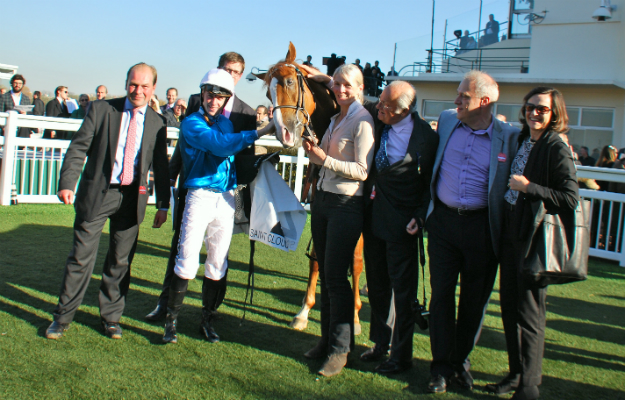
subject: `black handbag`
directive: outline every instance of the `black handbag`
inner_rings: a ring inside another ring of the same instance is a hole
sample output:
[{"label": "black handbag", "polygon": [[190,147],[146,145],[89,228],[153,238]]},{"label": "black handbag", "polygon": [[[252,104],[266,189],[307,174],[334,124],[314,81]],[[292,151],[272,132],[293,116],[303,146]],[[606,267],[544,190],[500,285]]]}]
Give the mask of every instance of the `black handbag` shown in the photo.
[{"label": "black handbag", "polygon": [[532,202],[532,210],[535,215],[532,234],[526,245],[525,259],[523,263],[522,272],[525,279],[540,287],[544,287],[550,284],[561,284],[580,281],[587,279],[589,245],[590,241],[589,227],[590,211],[590,200],[580,200],[576,209],[570,212],[574,213],[571,220],[575,226],[568,228],[569,236],[560,214],[547,214],[543,201]]}]

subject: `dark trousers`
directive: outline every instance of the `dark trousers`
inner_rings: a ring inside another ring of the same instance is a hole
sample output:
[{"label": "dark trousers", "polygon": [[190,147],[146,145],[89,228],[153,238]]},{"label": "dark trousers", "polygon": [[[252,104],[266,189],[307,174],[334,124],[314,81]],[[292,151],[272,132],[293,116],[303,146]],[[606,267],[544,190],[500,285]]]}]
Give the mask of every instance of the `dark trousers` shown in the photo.
[{"label": "dark trousers", "polygon": [[[416,237],[414,241],[399,243],[382,240],[375,236],[367,218],[364,230],[364,251],[368,292],[371,309],[370,340],[382,347],[388,347],[391,343],[391,359],[398,362],[411,362],[413,353],[412,349],[414,328],[414,320],[411,306],[416,297],[416,293],[418,282],[418,251]],[[393,329],[387,325],[391,303],[392,294],[394,293],[395,321]]]},{"label": "dark trousers", "polygon": [[178,254],[178,246],[183,215],[186,201],[186,197],[188,190],[182,188],[178,190],[177,206],[176,211],[176,217],[174,223],[174,233],[171,244],[170,251],[161,294],[160,293],[158,304],[167,307],[169,296],[172,279],[175,274],[174,271],[176,258]]},{"label": "dark trousers", "polygon": [[110,218],[110,232],[109,247],[105,260],[99,294],[100,314],[103,320],[109,322],[119,322],[123,312],[130,281],[130,267],[136,248],[139,229],[137,222],[137,207],[138,189],[135,185],[121,189],[108,189],[97,216],[92,221],[84,221],[77,217],[74,223],[74,236],[73,247],[67,259],[58,304],[54,311],[54,320],[63,323],[70,323],[82,301],[93,271],[98,251],[99,240],[106,221]]},{"label": "dark trousers", "polygon": [[[470,365],[468,357],[479,337],[484,314],[491,294],[497,271],[497,261],[492,244],[488,209],[468,215],[462,215],[440,204],[436,205],[427,222],[429,263],[430,269],[432,296],[430,307],[430,337],[433,360],[431,366],[431,374],[449,377],[455,372],[469,371]],[[455,291],[460,276],[460,294],[457,319]]]},{"label": "dark trousers", "polygon": [[509,361],[510,373],[521,374],[521,383],[525,386],[538,386],[541,382],[546,320],[546,302],[547,288],[538,288],[523,280],[521,273],[523,257],[521,243],[518,238],[519,229],[514,226],[514,211],[507,210],[504,216],[504,224],[500,252],[501,256],[500,279],[500,302]]},{"label": "dark trousers", "polygon": [[321,285],[321,329],[322,339],[328,343],[328,354],[344,354],[349,353],[354,344],[353,336],[354,312],[354,297],[348,277],[348,271],[353,262],[355,248],[363,229],[363,218],[364,204],[362,196],[350,196],[331,193],[318,190],[312,207],[311,229],[319,267],[319,273]]}]

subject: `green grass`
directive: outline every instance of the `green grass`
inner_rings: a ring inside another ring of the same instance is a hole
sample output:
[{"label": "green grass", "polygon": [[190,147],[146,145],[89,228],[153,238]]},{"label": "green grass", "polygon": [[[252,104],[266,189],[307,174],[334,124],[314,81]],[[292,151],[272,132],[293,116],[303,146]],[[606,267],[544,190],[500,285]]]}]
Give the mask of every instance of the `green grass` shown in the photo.
[{"label": "green grass", "polygon": [[[319,310],[311,311],[309,327],[303,333],[289,329],[288,324],[300,307],[307,276],[307,260],[303,254],[309,235],[307,228],[297,253],[289,254],[258,244],[256,255],[257,272],[254,305],[248,308],[246,321],[240,325],[247,278],[248,241],[241,234],[234,237],[230,255],[230,286],[215,327],[223,340],[217,345],[202,341],[197,330],[200,316],[201,279],[193,281],[179,320],[179,345],[161,345],[162,325],[145,323],[143,316],[153,308],[158,296],[172,234],[170,226],[155,230],[150,227],[153,210],[149,211],[141,230],[132,272],[133,277],[122,324],[125,334],[121,341],[110,341],[100,332],[97,295],[108,238],[107,230],[103,235],[93,278],[83,303],[65,337],[57,341],[43,338],[58,296],[65,259],[71,247],[74,212],[71,207],[58,205],[20,205],[0,208],[0,398],[98,398],[317,399],[393,399],[414,398],[431,399],[496,398],[479,389],[486,383],[498,380],[507,372],[507,359],[496,287],[493,294],[479,344],[472,354],[472,373],[478,386],[473,393],[453,390],[445,395],[427,395],[424,390],[429,376],[430,347],[427,332],[417,331],[414,336],[414,369],[393,378],[373,374],[375,364],[361,363],[357,356],[369,345],[369,308],[366,296],[361,314],[363,333],[356,340],[356,349],[343,373],[333,378],[318,378],[315,373],[321,362],[305,360],[302,354],[316,343],[319,333]],[[591,260],[589,280],[585,282],[549,288],[547,336],[541,391],[543,399],[625,399],[625,270],[612,263]]]}]

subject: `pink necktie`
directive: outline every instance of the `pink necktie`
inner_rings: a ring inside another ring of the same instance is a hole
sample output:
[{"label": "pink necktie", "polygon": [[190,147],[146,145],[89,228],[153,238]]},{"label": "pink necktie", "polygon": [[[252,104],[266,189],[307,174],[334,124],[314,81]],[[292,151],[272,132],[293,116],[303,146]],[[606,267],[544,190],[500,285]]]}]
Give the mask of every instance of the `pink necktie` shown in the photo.
[{"label": "pink necktie", "polygon": [[135,142],[136,138],[137,120],[136,122],[137,109],[131,109],[132,116],[130,120],[129,124],[124,153],[123,169],[122,174],[121,185],[128,185],[132,184],[134,177]]}]

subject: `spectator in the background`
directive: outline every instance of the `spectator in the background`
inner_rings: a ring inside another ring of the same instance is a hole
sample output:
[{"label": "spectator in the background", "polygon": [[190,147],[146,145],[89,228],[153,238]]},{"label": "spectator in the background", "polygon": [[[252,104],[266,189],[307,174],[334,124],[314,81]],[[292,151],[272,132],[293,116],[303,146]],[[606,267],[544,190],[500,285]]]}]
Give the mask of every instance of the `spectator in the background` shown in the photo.
[{"label": "spectator in the background", "polygon": [[373,67],[372,68],[372,75],[375,80],[375,88],[374,92],[376,93],[372,94],[377,97],[381,94],[381,87],[382,87],[385,76],[385,75],[381,70],[379,66],[379,61],[376,60]]},{"label": "spectator in the background", "polygon": [[[605,145],[602,150],[600,156],[595,165],[595,166],[605,168],[612,168],[617,158],[617,149],[612,145]],[[600,187],[600,191],[608,191],[609,181],[602,181],[598,180],[597,183]]]},{"label": "spectator in the background", "polygon": [[580,149],[579,154],[579,160],[581,161],[581,165],[584,166],[595,166],[596,162],[596,159],[590,156],[588,147],[584,146],[583,145]]},{"label": "spectator in the background", "polygon": [[0,95],[5,95],[3,94],[7,93],[7,89],[5,88],[0,88]]},{"label": "spectator in the background", "polygon": [[484,36],[481,39],[483,47],[499,41],[498,37],[500,28],[499,22],[494,19],[494,14],[489,14],[489,20],[486,25],[485,32]]},{"label": "spectator in the background", "polygon": [[335,73],[334,72],[338,66],[339,61],[335,53],[332,53],[330,58],[327,61],[327,75],[331,76]]},{"label": "spectator in the background", "polygon": [[[0,112],[4,112],[14,110],[16,105],[31,105],[30,98],[24,94],[22,92],[26,82],[25,78],[19,74],[14,74],[10,81],[12,89],[11,91],[0,95]],[[31,129],[29,128],[19,128],[17,134],[18,137],[30,137]],[[21,114],[26,114],[26,111],[17,111]]]},{"label": "spectator in the background", "polygon": [[273,105],[270,105],[268,108],[268,115],[269,121],[272,121],[273,119],[273,112],[274,108]]},{"label": "spectator in the background", "polygon": [[[608,251],[614,251],[615,247],[614,245],[617,238],[622,239],[624,231],[624,224],[621,224],[620,231],[620,235],[617,235],[621,211],[622,203],[618,202],[613,202],[615,208],[612,211],[612,219],[610,227],[610,234]],[[615,182],[609,182],[608,191],[616,193],[625,194],[625,183]],[[619,153],[617,161],[613,165],[613,169],[625,170],[625,153],[622,149]],[[618,252],[621,253],[621,242],[619,239],[618,246]]]},{"label": "spectator in the background", "polygon": [[356,65],[361,71],[362,72],[363,72],[363,68],[361,64],[359,63],[361,62],[360,59],[357,58],[355,61],[354,65]]},{"label": "spectator in the background", "polygon": [[86,94],[81,94],[79,97],[79,108],[73,111],[70,117],[70,118],[77,119],[84,119],[84,118],[86,114],[87,107],[89,106],[90,102],[89,96]]},{"label": "spectator in the background", "polygon": [[367,95],[372,95],[374,86],[375,86],[375,80],[372,75],[372,71],[371,64],[367,61],[363,70],[364,83],[365,87],[364,93]]},{"label": "spectator in the background", "polygon": [[433,131],[437,132],[438,126],[438,121],[430,121],[429,124]]},{"label": "spectator in the background", "polygon": [[261,105],[257,107],[256,112],[256,123],[257,129],[259,129],[263,128],[267,125],[269,124],[269,120],[268,111],[266,107]]},{"label": "spectator in the background", "polygon": [[387,76],[398,76],[398,72],[396,71],[395,70],[393,66],[390,71],[387,74]]},{"label": "spectator in the background", "polygon": [[45,106],[42,100],[41,99],[41,92],[36,90],[33,94],[33,101],[34,107],[32,113],[37,116],[43,116],[45,113]]},{"label": "spectator in the background", "polygon": [[312,66],[313,66],[312,61],[311,63],[312,58],[311,55],[308,55],[307,58],[307,60],[303,62],[303,65]]},{"label": "spectator in the background", "polygon": [[[49,101],[46,105],[46,116],[50,117],[69,118],[70,116],[66,102],[68,98],[68,88],[65,86],[60,86],[55,89],[55,98]],[[65,139],[67,132],[64,131],[44,130],[44,138],[59,139]]]},{"label": "spectator in the background", "polygon": [[181,123],[184,118],[187,107],[187,104],[185,100],[181,98],[176,100],[174,107],[167,110],[162,114],[166,118],[167,126],[170,127],[174,127],[179,128]]},{"label": "spectator in the background", "polygon": [[107,87],[103,85],[99,85],[96,89],[96,100],[104,100],[106,97],[108,93]]},{"label": "spectator in the background", "polygon": [[460,37],[459,41],[459,45],[460,49],[457,53],[457,54],[461,54],[463,52],[468,49],[468,44],[471,37],[468,30],[464,30],[464,36]]},{"label": "spectator in the background", "polygon": [[160,107],[161,113],[165,113],[168,109],[172,109],[173,108],[175,103],[178,96],[178,92],[177,89],[172,87],[173,88],[170,88],[166,91],[167,103],[164,105]]}]

